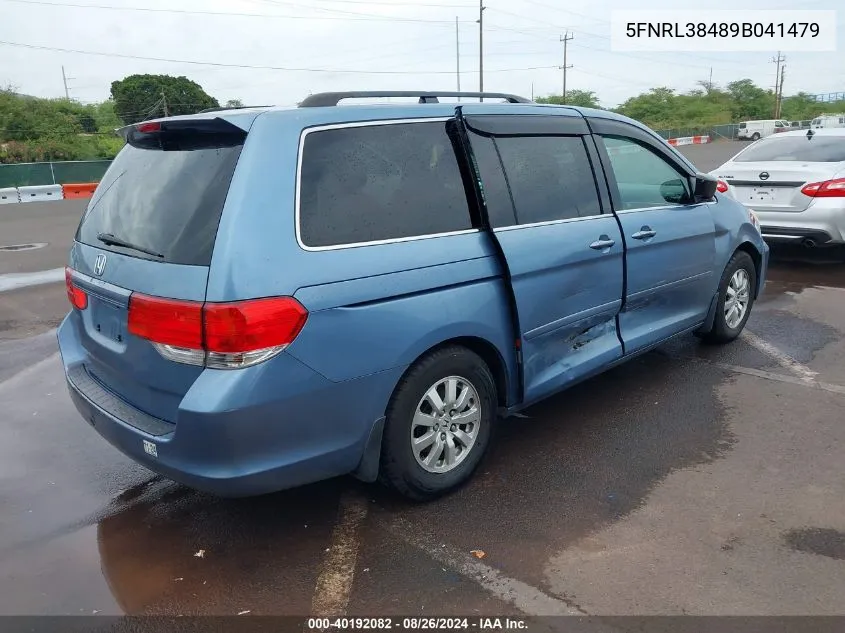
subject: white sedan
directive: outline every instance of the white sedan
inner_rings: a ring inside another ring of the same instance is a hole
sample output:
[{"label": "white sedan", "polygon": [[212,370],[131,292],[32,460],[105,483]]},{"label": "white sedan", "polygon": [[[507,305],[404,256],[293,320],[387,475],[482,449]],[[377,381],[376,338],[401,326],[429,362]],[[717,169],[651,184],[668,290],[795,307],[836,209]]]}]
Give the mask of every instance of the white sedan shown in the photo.
[{"label": "white sedan", "polygon": [[767,137],[748,146],[723,165],[710,173],[719,180],[718,190],[731,196],[753,211],[759,219],[763,236],[768,242],[798,242],[810,247],[845,243],[845,127],[788,132]]}]

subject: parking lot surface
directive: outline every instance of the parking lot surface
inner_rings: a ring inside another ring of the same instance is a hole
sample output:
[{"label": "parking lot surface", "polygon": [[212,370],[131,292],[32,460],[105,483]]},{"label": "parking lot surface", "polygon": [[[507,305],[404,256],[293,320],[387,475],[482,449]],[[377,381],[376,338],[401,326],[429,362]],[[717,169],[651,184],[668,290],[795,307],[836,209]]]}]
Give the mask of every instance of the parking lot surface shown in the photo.
[{"label": "parking lot surface", "polygon": [[[755,305],[745,335],[727,347],[708,347],[686,336],[527,410],[524,418],[501,420],[493,449],[470,484],[451,496],[422,506],[405,503],[381,488],[342,478],[255,499],[223,500],[198,493],[153,475],[106,444],[77,414],[67,395],[53,331],[66,310],[63,283],[45,283],[0,293],[0,412],[0,614],[388,614],[590,614],[845,614],[845,424],[845,255],[842,251],[775,250],[763,299]],[[0,215],[2,243],[49,243],[39,250],[0,253],[0,276],[60,268],[83,204],[18,205]],[[703,172],[712,169],[739,150],[735,143],[683,148]]]}]

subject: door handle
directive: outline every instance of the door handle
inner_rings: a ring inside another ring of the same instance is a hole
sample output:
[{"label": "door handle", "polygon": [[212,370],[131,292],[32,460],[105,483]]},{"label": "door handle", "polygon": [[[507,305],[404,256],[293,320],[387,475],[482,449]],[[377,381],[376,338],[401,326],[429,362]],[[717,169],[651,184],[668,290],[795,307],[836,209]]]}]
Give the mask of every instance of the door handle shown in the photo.
[{"label": "door handle", "polygon": [[646,226],[642,226],[640,230],[632,235],[632,238],[635,239],[642,240],[651,238],[656,235],[656,231],[652,230],[649,226],[645,225]]},{"label": "door handle", "polygon": [[615,245],[615,241],[611,239],[606,235],[604,234],[599,237],[599,239],[590,244],[590,248],[596,250],[601,250],[608,249]]}]

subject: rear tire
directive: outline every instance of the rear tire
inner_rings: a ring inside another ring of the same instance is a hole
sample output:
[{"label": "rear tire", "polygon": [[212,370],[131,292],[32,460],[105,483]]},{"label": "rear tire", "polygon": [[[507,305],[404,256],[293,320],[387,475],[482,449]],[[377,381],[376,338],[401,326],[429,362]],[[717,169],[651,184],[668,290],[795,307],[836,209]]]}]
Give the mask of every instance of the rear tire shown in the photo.
[{"label": "rear tire", "polygon": [[721,344],[730,342],[737,338],[744,328],[750,315],[756,292],[756,268],[752,259],[749,254],[743,251],[737,251],[730,260],[724,271],[719,284],[717,304],[713,327],[709,332],[701,335],[706,342]]},{"label": "rear tire", "polygon": [[491,371],[478,355],[461,346],[449,346],[427,354],[408,371],[395,390],[388,407],[383,441],[380,480],[402,494],[415,501],[429,500],[453,490],[468,480],[482,459],[490,443],[497,412],[496,385]]}]

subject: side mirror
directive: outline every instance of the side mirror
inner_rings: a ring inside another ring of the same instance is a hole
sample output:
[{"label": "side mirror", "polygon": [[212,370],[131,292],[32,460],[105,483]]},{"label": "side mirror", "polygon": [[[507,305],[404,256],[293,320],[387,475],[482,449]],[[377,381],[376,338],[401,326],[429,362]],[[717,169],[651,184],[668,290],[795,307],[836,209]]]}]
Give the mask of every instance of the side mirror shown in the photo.
[{"label": "side mirror", "polygon": [[707,174],[699,173],[694,176],[695,183],[694,192],[694,203],[698,203],[712,200],[715,196],[718,182],[716,178]]},{"label": "side mirror", "polygon": [[677,179],[669,180],[662,183],[659,190],[661,196],[666,202],[678,204],[683,204],[688,202],[689,194],[688,184],[681,179]]}]

